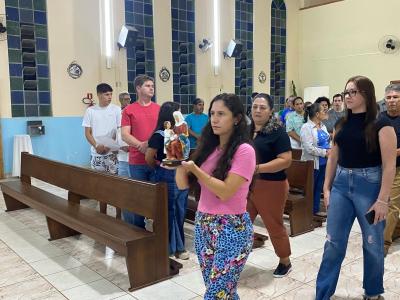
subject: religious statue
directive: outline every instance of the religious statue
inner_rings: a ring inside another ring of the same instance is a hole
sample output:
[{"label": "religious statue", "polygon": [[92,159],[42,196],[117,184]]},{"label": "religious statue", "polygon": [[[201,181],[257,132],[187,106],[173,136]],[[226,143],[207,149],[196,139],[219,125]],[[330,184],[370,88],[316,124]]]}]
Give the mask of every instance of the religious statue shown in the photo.
[{"label": "religious statue", "polygon": [[166,158],[164,162],[168,163],[169,162],[186,160],[189,156],[190,149],[188,128],[187,124],[184,120],[182,113],[180,111],[176,111],[173,113],[175,125],[172,131],[170,128],[171,124],[164,123],[164,137],[166,154]]}]

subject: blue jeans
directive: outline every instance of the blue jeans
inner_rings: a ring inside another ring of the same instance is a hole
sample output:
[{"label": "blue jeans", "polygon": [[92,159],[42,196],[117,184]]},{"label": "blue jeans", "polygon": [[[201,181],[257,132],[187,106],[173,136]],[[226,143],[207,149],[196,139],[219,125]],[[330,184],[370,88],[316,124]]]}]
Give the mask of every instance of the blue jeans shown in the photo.
[{"label": "blue jeans", "polygon": [[[155,182],[155,170],[147,165],[134,165],[130,164],[129,166],[130,178],[137,180]],[[142,216],[133,213],[127,210],[123,210],[122,212],[123,218],[124,221],[130,224],[143,228],[145,228],[145,221],[144,223],[145,218]],[[143,199],[144,202],[147,199]]]},{"label": "blue jeans", "polygon": [[188,189],[183,190],[179,190],[176,184],[175,179],[175,170],[171,170],[160,167],[156,167],[156,182],[163,182],[167,183],[168,193],[168,212],[169,246],[169,253],[174,254],[177,252],[181,252],[185,251],[184,223],[187,205],[188,193]]},{"label": "blue jeans", "polygon": [[342,262],[345,257],[349,234],[355,218],[357,218],[361,228],[363,240],[363,254],[364,266],[363,287],[365,291],[365,295],[370,297],[382,294],[384,292],[383,285],[384,263],[383,238],[383,233],[386,221],[382,221],[375,225],[370,225],[364,216],[376,200],[380,190],[381,184],[382,172],[380,167],[349,169],[338,166],[330,195],[330,200],[328,209],[327,226],[327,240],[325,244],[323,256],[317,279],[316,290],[316,300],[323,300],[328,299],[334,294],[338,279]]},{"label": "blue jeans", "polygon": [[119,176],[130,177],[129,167],[129,163],[126,161],[118,161],[118,174]]},{"label": "blue jeans", "polygon": [[326,165],[325,164],[323,165],[319,165],[319,169],[314,169],[314,183],[313,198],[314,196],[313,203],[313,214],[319,213],[320,209],[321,193],[322,193],[325,176]]}]

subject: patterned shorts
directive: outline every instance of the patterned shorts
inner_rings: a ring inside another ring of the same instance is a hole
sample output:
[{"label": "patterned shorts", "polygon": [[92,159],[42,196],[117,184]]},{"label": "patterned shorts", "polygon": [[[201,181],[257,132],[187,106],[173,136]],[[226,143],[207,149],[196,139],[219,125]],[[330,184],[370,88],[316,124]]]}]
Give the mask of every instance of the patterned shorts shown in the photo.
[{"label": "patterned shorts", "polygon": [[100,171],[112,174],[117,174],[118,172],[118,162],[117,155],[113,153],[110,154],[101,156],[91,156],[91,168]]}]

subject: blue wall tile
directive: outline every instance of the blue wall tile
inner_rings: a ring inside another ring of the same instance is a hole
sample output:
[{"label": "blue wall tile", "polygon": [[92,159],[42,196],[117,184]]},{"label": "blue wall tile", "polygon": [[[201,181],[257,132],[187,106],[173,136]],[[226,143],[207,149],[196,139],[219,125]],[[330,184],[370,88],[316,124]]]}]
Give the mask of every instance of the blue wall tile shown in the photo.
[{"label": "blue wall tile", "polygon": [[38,65],[37,68],[37,73],[38,77],[44,78],[48,78],[49,76],[49,69],[47,65]]},{"label": "blue wall tile", "polygon": [[19,12],[18,8],[10,7],[6,7],[6,12],[7,20],[16,21],[18,22],[19,20]]},{"label": "blue wall tile", "polygon": [[9,35],[7,36],[8,44],[8,48],[13,49],[21,49],[21,40],[19,36],[13,36]]},{"label": "blue wall tile", "polygon": [[36,51],[48,51],[48,44],[47,39],[43,38],[36,38]]},{"label": "blue wall tile", "polygon": [[46,12],[38,11],[34,11],[34,19],[35,23],[40,24],[47,24],[47,19]]},{"label": "blue wall tile", "polygon": [[22,64],[9,64],[9,68],[10,76],[17,77],[21,77],[22,75]]},{"label": "blue wall tile", "polygon": [[50,92],[46,91],[42,92],[39,92],[39,103],[42,104],[49,104],[51,103],[50,96]]},{"label": "blue wall tile", "polygon": [[24,104],[24,98],[23,91],[11,91],[11,104]]}]

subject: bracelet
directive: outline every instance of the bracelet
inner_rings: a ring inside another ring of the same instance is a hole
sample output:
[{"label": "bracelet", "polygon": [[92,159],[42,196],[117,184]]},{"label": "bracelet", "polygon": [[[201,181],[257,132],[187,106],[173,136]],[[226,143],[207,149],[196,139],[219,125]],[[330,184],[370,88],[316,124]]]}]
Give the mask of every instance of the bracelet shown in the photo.
[{"label": "bracelet", "polygon": [[380,203],[388,205],[388,202],[383,200],[377,199],[377,202]]},{"label": "bracelet", "polygon": [[259,168],[259,164],[257,164],[255,170],[255,174],[258,174]]}]

